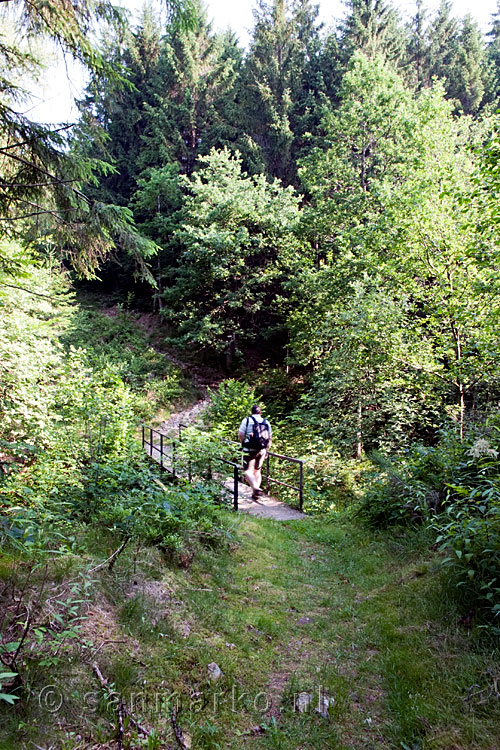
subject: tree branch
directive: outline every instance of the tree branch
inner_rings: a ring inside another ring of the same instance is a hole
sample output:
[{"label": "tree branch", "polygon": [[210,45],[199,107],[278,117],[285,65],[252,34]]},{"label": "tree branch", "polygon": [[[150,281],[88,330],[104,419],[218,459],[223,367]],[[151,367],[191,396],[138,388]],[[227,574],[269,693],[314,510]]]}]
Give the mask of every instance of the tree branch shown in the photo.
[{"label": "tree branch", "polygon": [[[41,167],[34,163],[17,155],[4,153],[4,157],[10,158],[21,163],[30,168],[38,171],[53,181],[57,184],[65,184],[65,181],[50,172],[43,167]],[[91,205],[90,199],[81,192],[75,188],[73,188],[73,192],[82,199],[89,205]]]},{"label": "tree branch", "polygon": [[[29,145],[31,141],[20,141],[22,142],[17,142],[4,147],[0,147],[0,153],[4,153],[9,150],[18,147]],[[47,133],[54,134],[68,129],[72,127],[72,125],[66,125],[53,130],[48,130]],[[5,0],[0,0],[0,1],[7,1]],[[11,110],[12,112],[15,110]]]},{"label": "tree branch", "polygon": [[54,297],[41,293],[35,292],[29,289],[15,285],[9,284],[4,282],[0,282],[0,286],[7,287],[23,291],[32,295],[51,300],[54,300]]}]

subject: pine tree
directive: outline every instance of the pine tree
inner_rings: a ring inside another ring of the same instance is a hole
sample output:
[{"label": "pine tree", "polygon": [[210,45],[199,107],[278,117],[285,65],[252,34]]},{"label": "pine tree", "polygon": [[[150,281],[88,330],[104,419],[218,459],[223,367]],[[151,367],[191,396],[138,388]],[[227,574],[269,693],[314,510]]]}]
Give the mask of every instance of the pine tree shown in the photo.
[{"label": "pine tree", "polygon": [[424,0],[417,0],[416,6],[416,13],[409,25],[409,41],[406,56],[412,67],[411,82],[418,91],[426,84],[428,70],[428,52],[429,44],[426,20],[427,20],[428,12],[424,5]]},{"label": "pine tree", "polygon": [[331,31],[324,39],[320,51],[320,66],[324,92],[327,100],[334,106],[338,105],[341,83],[344,70],[343,58],[337,33]]},{"label": "pine tree", "polygon": [[114,166],[113,172],[100,181],[98,188],[92,192],[94,196],[120,205],[127,205],[136,187],[136,182],[140,169],[138,162],[143,144],[142,139],[146,130],[148,120],[146,108],[155,101],[156,92],[161,88],[161,82],[158,72],[161,33],[160,20],[149,1],[144,5],[137,30],[133,32],[127,30],[124,35],[117,35],[107,40],[107,58],[125,72],[127,85],[116,85],[112,80],[96,75],[91,78],[84,97],[79,104],[84,124],[84,139],[91,132],[92,137],[89,143],[90,154],[106,159]]},{"label": "pine tree", "polygon": [[486,65],[485,86],[486,90],[485,95],[485,100],[495,109],[500,106],[500,0],[497,0],[497,10],[491,17],[491,24],[487,36]]},{"label": "pine tree", "polygon": [[404,32],[401,26],[398,14],[392,6],[383,0],[347,0],[348,15],[341,27],[340,36],[340,43],[345,65],[356,50],[361,51],[372,59],[378,56],[382,56],[389,61],[396,62],[402,57],[404,50]]},{"label": "pine tree", "polygon": [[[128,213],[94,199],[85,191],[98,173],[109,171],[109,166],[89,156],[83,149],[70,147],[67,127],[43,126],[32,122],[23,111],[27,93],[19,83],[26,71],[37,72],[41,63],[29,52],[21,51],[17,41],[10,44],[2,40],[0,47],[0,60],[2,71],[0,78],[0,151],[3,165],[0,171],[0,210],[3,229],[10,233],[30,237],[42,245],[45,233],[81,274],[91,276],[108,253],[120,243],[126,244],[139,260],[154,250],[153,244],[138,235]],[[97,3],[86,0],[75,3],[57,0],[36,3],[14,0],[10,7],[15,9],[18,29],[30,43],[48,40],[58,44],[66,53],[77,59],[95,75],[99,74],[117,86],[123,83],[119,70],[95,42],[95,31],[99,24],[120,33],[124,23],[122,13],[106,1]]]},{"label": "pine tree", "polygon": [[319,66],[319,42],[316,22],[317,8],[311,5],[310,0],[298,0],[294,2],[275,0],[269,5],[260,0],[255,13],[256,23],[250,49],[243,72],[241,87],[244,98],[241,114],[243,123],[250,137],[254,155],[254,169],[265,169],[270,176],[279,178],[286,184],[293,182],[296,176],[296,152],[302,147],[298,141],[307,129],[307,123],[317,104],[317,93],[322,84]]},{"label": "pine tree", "polygon": [[450,72],[451,79],[448,88],[449,94],[460,102],[461,108],[465,114],[473,114],[477,112],[483,98],[484,92],[484,44],[479,26],[470,15],[466,15],[463,20],[458,40],[458,49],[454,68]]},{"label": "pine tree", "polygon": [[234,35],[213,35],[204,7],[196,0],[195,5],[195,23],[189,28],[170,27],[163,45],[158,65],[158,74],[161,84],[152,104],[147,104],[148,126],[144,137],[139,162],[142,168],[161,166],[166,163],[177,162],[182,173],[189,175],[193,172],[199,154],[208,152],[212,146],[224,146],[226,138],[235,137],[225,120],[234,92],[234,80],[241,57]]},{"label": "pine tree", "polygon": [[426,84],[429,85],[433,77],[444,79],[447,92],[453,76],[453,71],[457,63],[457,57],[459,41],[459,23],[451,14],[451,2],[447,0],[442,0],[438,10],[429,28],[429,59]]}]

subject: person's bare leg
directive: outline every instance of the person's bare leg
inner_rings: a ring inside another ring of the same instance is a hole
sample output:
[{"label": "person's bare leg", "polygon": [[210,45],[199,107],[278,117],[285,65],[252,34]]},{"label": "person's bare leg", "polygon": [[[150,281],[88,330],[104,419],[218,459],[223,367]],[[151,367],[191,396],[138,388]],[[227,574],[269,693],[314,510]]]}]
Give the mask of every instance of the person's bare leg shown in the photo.
[{"label": "person's bare leg", "polygon": [[254,489],[256,490],[260,490],[261,485],[262,481],[262,477],[261,470],[259,469],[255,469],[254,472]]},{"label": "person's bare leg", "polygon": [[254,492],[259,487],[255,485],[256,480],[255,459],[251,459],[248,463],[248,467],[244,474],[246,479],[248,483]]},{"label": "person's bare leg", "polygon": [[262,467],[266,457],[268,453],[264,452],[260,452],[262,453],[256,457],[255,464],[254,475],[254,479],[255,491],[256,489],[260,495],[265,493],[261,490],[262,478]]}]

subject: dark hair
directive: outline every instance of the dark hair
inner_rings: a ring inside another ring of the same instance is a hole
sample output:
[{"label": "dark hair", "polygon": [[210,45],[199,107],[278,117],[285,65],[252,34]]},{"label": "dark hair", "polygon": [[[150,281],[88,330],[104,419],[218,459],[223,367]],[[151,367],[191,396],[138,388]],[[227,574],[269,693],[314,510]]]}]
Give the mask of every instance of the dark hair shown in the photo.
[{"label": "dark hair", "polygon": [[251,411],[252,415],[255,414],[261,414],[261,410],[260,406],[256,405],[253,405]]}]

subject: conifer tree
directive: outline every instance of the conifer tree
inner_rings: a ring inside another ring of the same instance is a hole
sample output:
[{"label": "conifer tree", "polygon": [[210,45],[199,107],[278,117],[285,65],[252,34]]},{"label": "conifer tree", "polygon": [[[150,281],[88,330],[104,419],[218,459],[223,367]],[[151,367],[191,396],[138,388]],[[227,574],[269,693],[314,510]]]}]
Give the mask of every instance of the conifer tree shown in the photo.
[{"label": "conifer tree", "polygon": [[156,93],[161,86],[158,70],[161,40],[160,19],[153,9],[150,1],[143,6],[138,29],[133,32],[128,30],[123,37],[119,35],[107,40],[107,56],[126,75],[127,85],[117,85],[107,77],[104,81],[100,75],[94,75],[88,85],[85,96],[79,104],[82,113],[85,135],[91,134],[90,153],[109,161],[114,166],[113,172],[101,180],[97,189],[93,191],[94,196],[122,205],[127,205],[136,187],[136,182],[140,169],[138,162],[143,144],[142,139],[148,123],[146,107],[154,102]]},{"label": "conifer tree", "polygon": [[229,108],[236,73],[241,57],[234,34],[213,35],[205,8],[196,0],[194,7],[195,16],[194,21],[189,28],[169,27],[158,64],[158,74],[161,84],[154,97],[154,103],[146,105],[148,124],[139,161],[141,168],[160,166],[169,162],[177,162],[182,173],[190,175],[193,171],[198,154],[208,152],[211,147],[225,145],[226,138],[230,139],[234,134],[224,120]]},{"label": "conifer tree", "polygon": [[[3,72],[0,77],[0,151],[3,165],[0,171],[0,215],[3,229],[10,233],[24,236],[29,233],[38,240],[46,233],[80,273],[91,277],[108,253],[119,244],[125,244],[139,261],[154,250],[154,246],[138,234],[129,213],[95,199],[87,193],[87,186],[97,179],[96,174],[109,172],[109,165],[93,158],[82,148],[69,148],[68,126],[45,126],[32,122],[23,111],[28,95],[19,81],[27,70],[36,72],[41,64],[30,51],[22,51],[17,41],[0,43],[0,61]],[[118,87],[123,82],[119,69],[95,41],[96,30],[104,25],[120,34],[123,27],[123,14],[107,1],[94,3],[90,0],[74,3],[56,0],[37,3],[13,0],[9,9],[14,13],[18,29],[29,42],[49,40],[58,44],[65,53],[78,60],[96,75],[101,75]]]},{"label": "conifer tree", "polygon": [[319,43],[316,23],[317,8],[311,5],[310,0],[298,0],[294,3],[283,0],[273,0],[271,6],[260,0],[255,13],[256,23],[252,41],[242,78],[242,89],[244,96],[241,115],[256,154],[254,170],[265,169],[270,176],[279,178],[286,184],[293,182],[296,175],[295,154],[300,145],[297,140],[304,131],[309,115],[316,106],[316,93],[321,84],[318,60]]},{"label": "conifer tree", "polygon": [[416,12],[409,25],[409,41],[406,55],[411,65],[412,73],[410,77],[411,82],[418,91],[426,84],[428,68],[428,50],[429,46],[427,26],[426,22],[428,13],[424,5],[424,0],[417,0],[416,5]]},{"label": "conifer tree", "polygon": [[447,92],[453,76],[453,71],[457,63],[457,58],[459,39],[459,25],[457,19],[451,15],[451,2],[447,0],[441,0],[438,10],[429,28],[429,57],[427,77],[427,84],[429,85],[433,77],[444,79]]},{"label": "conifer tree", "polygon": [[342,56],[339,38],[335,31],[331,31],[324,39],[320,49],[320,66],[322,79],[323,89],[326,99],[335,107],[338,103],[341,84],[343,73],[345,69]]},{"label": "conifer tree", "polygon": [[361,51],[368,57],[372,59],[382,55],[385,59],[396,62],[400,59],[404,51],[404,34],[400,23],[398,14],[392,6],[384,0],[347,0],[348,14],[341,27],[340,40],[345,64],[356,50]]},{"label": "conifer tree", "polygon": [[463,19],[458,40],[458,46],[455,65],[450,74],[451,79],[448,88],[449,94],[460,102],[461,108],[465,114],[473,114],[477,112],[484,96],[484,44],[479,26],[468,13]]},{"label": "conifer tree", "polygon": [[491,17],[491,24],[487,36],[486,64],[485,87],[485,100],[492,105],[493,109],[500,107],[500,0],[497,0],[497,8],[495,13]]}]

